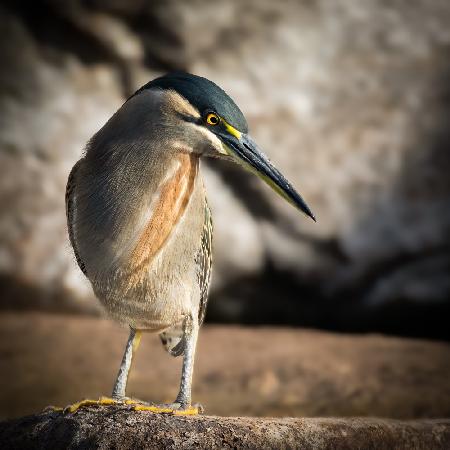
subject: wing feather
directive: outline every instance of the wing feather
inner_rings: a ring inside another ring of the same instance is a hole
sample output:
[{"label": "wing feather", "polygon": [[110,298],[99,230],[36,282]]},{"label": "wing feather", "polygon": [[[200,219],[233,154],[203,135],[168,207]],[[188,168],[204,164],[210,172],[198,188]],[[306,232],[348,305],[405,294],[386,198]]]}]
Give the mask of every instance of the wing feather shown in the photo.
[{"label": "wing feather", "polygon": [[211,211],[207,202],[205,204],[205,217],[200,248],[196,256],[197,268],[197,277],[200,288],[200,292],[199,325],[203,323],[205,316],[211,277],[212,257],[212,246],[213,228]]},{"label": "wing feather", "polygon": [[82,160],[79,160],[73,167],[69,175],[68,180],[66,187],[65,199],[66,209],[66,214],[69,238],[78,264],[83,273],[87,276],[86,268],[79,254],[75,237],[74,226],[76,218],[76,174],[80,167]]}]

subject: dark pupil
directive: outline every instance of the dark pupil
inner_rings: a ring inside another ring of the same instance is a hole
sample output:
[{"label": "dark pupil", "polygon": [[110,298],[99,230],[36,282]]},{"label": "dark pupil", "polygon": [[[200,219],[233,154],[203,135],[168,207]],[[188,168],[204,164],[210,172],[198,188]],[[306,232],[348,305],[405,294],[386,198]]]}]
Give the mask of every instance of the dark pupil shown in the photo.
[{"label": "dark pupil", "polygon": [[210,122],[213,124],[217,124],[218,120],[216,116],[210,116]]}]

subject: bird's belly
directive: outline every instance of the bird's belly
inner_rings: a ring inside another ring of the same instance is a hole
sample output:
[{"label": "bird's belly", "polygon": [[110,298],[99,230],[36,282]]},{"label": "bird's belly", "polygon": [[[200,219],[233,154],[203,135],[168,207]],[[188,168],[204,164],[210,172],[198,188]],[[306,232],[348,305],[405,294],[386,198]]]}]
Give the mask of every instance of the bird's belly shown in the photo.
[{"label": "bird's belly", "polygon": [[100,282],[92,282],[96,294],[111,317],[121,323],[126,324],[136,329],[142,329],[154,331],[161,331],[183,321],[184,317],[198,307],[200,295],[196,272],[194,249],[190,243],[186,245],[180,235],[173,238],[164,251],[159,253],[143,272],[142,267],[135,271],[119,270],[112,276],[102,277]]},{"label": "bird's belly", "polygon": [[196,295],[194,291],[192,282],[187,281],[191,277],[177,275],[176,279],[162,279],[156,273],[150,275],[142,282],[125,292],[121,291],[125,280],[119,284],[115,290],[113,285],[108,294],[102,290],[96,293],[111,317],[117,321],[137,329],[153,331],[161,331],[181,322],[190,312],[195,303],[194,299]]}]

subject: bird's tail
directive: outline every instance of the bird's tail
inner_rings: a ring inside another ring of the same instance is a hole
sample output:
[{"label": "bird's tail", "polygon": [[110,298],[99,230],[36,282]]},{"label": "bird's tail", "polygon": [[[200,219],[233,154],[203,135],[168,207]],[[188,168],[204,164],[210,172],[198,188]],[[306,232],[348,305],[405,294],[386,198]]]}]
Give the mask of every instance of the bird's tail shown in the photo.
[{"label": "bird's tail", "polygon": [[183,355],[185,350],[186,342],[182,324],[181,325],[173,327],[159,334],[162,343],[168,353],[175,357]]}]

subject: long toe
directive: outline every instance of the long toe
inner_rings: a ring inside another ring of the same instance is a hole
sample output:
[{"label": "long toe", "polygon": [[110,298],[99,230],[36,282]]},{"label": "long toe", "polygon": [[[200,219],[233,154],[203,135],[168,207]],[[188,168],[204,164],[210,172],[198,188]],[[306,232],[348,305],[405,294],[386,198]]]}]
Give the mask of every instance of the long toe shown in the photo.
[{"label": "long toe", "polygon": [[72,413],[76,412],[80,408],[104,406],[117,405],[144,406],[150,405],[148,403],[139,399],[132,398],[128,397],[115,398],[105,397],[103,396],[98,399],[84,399],[78,402],[69,405],[65,407],[61,407],[51,406],[46,407],[44,411],[61,411],[65,413]]},{"label": "long toe", "polygon": [[138,405],[147,406],[151,404],[147,402],[140,399],[135,398],[131,397],[124,397],[120,399],[116,399],[118,403],[124,404],[127,405]]},{"label": "long toe", "polygon": [[155,413],[177,415],[183,416],[192,415],[197,415],[203,413],[203,407],[199,404],[185,406],[177,402],[166,404],[138,405],[134,406],[135,411],[147,411]]},{"label": "long toe", "polygon": [[84,399],[80,401],[70,405],[66,406],[63,410],[64,413],[75,413],[78,409],[86,407],[95,406],[103,406],[121,404],[122,402],[118,400],[111,398],[102,396],[98,399]]}]

